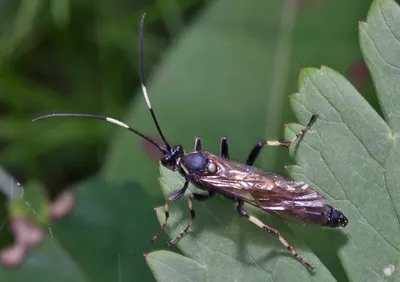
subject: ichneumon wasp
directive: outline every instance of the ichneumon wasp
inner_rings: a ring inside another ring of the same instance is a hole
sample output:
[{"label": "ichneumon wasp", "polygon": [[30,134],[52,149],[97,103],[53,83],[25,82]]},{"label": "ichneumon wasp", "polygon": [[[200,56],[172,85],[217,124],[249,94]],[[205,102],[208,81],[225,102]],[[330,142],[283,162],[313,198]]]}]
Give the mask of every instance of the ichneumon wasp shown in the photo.
[{"label": "ichneumon wasp", "polygon": [[178,171],[185,179],[184,186],[168,197],[165,204],[165,220],[150,242],[154,242],[166,225],[169,217],[169,206],[172,202],[181,198],[185,193],[190,183],[201,190],[206,191],[207,195],[195,193],[190,194],[188,198],[188,206],[190,211],[191,219],[188,224],[176,238],[168,242],[169,246],[174,244],[187,234],[191,227],[195,218],[195,212],[193,208],[193,200],[203,201],[211,199],[216,193],[237,203],[236,209],[239,214],[262,229],[276,236],[285,247],[304,265],[313,272],[314,267],[298,254],[292,246],[280,235],[279,231],[265,224],[260,220],[246,212],[244,205],[245,202],[269,213],[275,214],[285,219],[295,220],[305,223],[333,227],[344,227],[348,224],[348,220],[341,211],[326,203],[324,196],[310,187],[307,183],[290,179],[277,174],[259,169],[253,166],[254,163],[264,146],[279,146],[289,149],[290,145],[306,133],[316,119],[318,114],[313,114],[307,124],[292,140],[284,141],[258,141],[248,156],[246,163],[242,163],[230,160],[229,155],[227,138],[222,136],[219,156],[202,150],[201,140],[198,136],[195,140],[194,152],[185,153],[183,146],[177,145],[172,147],[167,141],[162,132],[150,102],[145,84],[143,65],[143,29],[145,14],[141,18],[139,29],[139,45],[141,88],[152,118],[163,143],[162,146],[137,130],[118,120],[108,117],[88,114],[70,113],[62,113],[40,116],[32,121],[56,117],[79,117],[103,120],[120,126],[134,133],[150,143],[162,153],[161,164],[172,171]]}]

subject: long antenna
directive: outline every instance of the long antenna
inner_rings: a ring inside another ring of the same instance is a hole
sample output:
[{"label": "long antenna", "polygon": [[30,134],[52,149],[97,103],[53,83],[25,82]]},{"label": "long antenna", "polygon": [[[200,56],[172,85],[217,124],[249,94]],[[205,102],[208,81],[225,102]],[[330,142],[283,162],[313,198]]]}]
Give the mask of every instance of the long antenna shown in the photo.
[{"label": "long antenna", "polygon": [[144,13],[141,18],[139,28],[139,55],[140,67],[139,65],[140,71],[140,79],[142,91],[148,107],[159,134],[163,141],[168,151],[171,151],[171,147],[166,140],[162,132],[155,115],[150,102],[145,84],[144,70],[143,57],[143,29],[145,17],[146,14]]},{"label": "long antenna", "polygon": [[166,148],[161,146],[151,138],[143,134],[135,129],[120,121],[109,117],[89,114],[71,113],[57,113],[46,115],[41,116],[36,118],[32,120],[34,122],[41,119],[46,119],[56,117],[76,117],[102,120],[111,123],[115,124],[128,130],[136,134],[144,139],[153,145],[160,150],[163,154],[167,153],[171,151],[171,147],[166,140],[161,130],[155,115],[152,109],[145,84],[143,64],[143,28],[144,24],[145,14],[143,14],[140,22],[139,31],[139,48],[140,70],[140,78],[142,91],[148,107],[160,136],[165,144]]},{"label": "long antenna", "polygon": [[56,117],[80,117],[92,119],[97,119],[106,121],[115,124],[128,130],[136,134],[144,139],[149,142],[156,147],[163,153],[167,153],[168,151],[164,148],[162,147],[152,139],[149,137],[130,127],[126,124],[120,121],[113,118],[102,116],[89,114],[67,113],[53,113],[55,114],[46,115],[38,117],[32,120],[34,122],[38,120]]}]

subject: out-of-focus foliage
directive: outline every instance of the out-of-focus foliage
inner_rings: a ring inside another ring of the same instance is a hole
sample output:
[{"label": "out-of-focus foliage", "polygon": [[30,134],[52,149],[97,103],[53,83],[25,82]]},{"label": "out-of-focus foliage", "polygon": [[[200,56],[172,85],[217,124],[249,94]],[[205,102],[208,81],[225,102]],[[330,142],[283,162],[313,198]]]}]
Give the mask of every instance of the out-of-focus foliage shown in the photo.
[{"label": "out-of-focus foliage", "polygon": [[[301,67],[327,65],[347,76],[377,109],[377,102],[358,44],[356,22],[364,20],[369,4],[364,1],[323,1],[319,0],[261,1],[202,0],[136,1],[23,0],[18,1],[3,1],[0,5],[0,136],[1,140],[0,163],[19,180],[40,179],[54,197],[63,188],[94,174],[103,166],[100,176],[77,185],[80,203],[68,219],[54,225],[54,239],[47,238],[45,246],[32,256],[39,255],[49,247],[52,254],[61,250],[75,258],[79,266],[82,260],[93,278],[105,271],[104,279],[118,278],[118,266],[123,266],[122,281],[140,277],[152,277],[140,254],[151,250],[148,240],[159,225],[151,208],[162,203],[161,190],[157,182],[158,168],[148,149],[136,136],[98,121],[63,119],[30,123],[33,117],[54,112],[82,112],[107,115],[122,119],[142,131],[157,136],[139,90],[138,35],[138,23],[141,13],[147,12],[145,28],[145,65],[151,101],[170,143],[180,142],[190,152],[195,135],[202,136],[206,149],[217,152],[220,135],[229,136],[232,158],[242,161],[255,142],[261,139],[282,137],[284,122],[294,121],[286,97],[296,91],[296,78]],[[285,151],[277,149],[266,149],[257,164],[265,169],[283,171],[283,164],[292,163]],[[82,256],[81,244],[89,246],[84,251],[93,256]],[[100,262],[102,255],[107,258],[104,268]],[[336,278],[345,277],[339,268]],[[120,207],[116,202],[123,200]]]},{"label": "out-of-focus foliage", "polygon": [[1,7],[0,44],[0,104],[2,112],[0,120],[2,147],[0,158],[1,164],[11,169],[15,175],[23,180],[32,177],[40,179],[56,191],[68,184],[95,172],[103,161],[105,150],[112,128],[101,123],[87,122],[73,119],[56,125],[45,123],[32,124],[31,119],[36,116],[54,112],[69,111],[98,113],[121,118],[126,109],[126,104],[133,96],[139,84],[139,76],[137,24],[141,13],[147,12],[145,52],[145,69],[149,75],[152,68],[176,34],[181,31],[192,17],[191,11],[201,8],[204,4],[201,0],[178,3],[174,1],[92,1],[26,0],[22,1],[4,1]]}]

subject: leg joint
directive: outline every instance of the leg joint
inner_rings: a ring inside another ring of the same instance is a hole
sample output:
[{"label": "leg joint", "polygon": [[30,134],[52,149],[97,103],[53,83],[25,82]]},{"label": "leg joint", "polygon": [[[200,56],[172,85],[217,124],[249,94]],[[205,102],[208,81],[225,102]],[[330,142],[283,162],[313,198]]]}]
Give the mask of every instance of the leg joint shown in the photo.
[{"label": "leg joint", "polygon": [[263,230],[267,231],[267,232],[271,233],[277,237],[281,237],[280,232],[271,228],[270,228],[267,226],[263,226]]}]

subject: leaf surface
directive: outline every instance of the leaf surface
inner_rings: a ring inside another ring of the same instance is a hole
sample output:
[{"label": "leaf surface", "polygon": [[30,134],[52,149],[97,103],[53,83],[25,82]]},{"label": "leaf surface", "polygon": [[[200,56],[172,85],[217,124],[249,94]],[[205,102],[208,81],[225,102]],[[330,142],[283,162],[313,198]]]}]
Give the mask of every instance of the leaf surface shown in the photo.
[{"label": "leaf surface", "polygon": [[[286,250],[277,238],[265,232],[253,224],[238,216],[235,210],[235,203],[216,197],[209,201],[203,202],[195,201],[193,205],[196,212],[196,220],[192,231],[179,242],[178,246],[185,256],[198,262],[205,271],[207,280],[201,279],[198,275],[194,281],[244,281],[251,278],[252,281],[275,281],[295,279],[313,281],[336,281],[331,274],[311,251],[304,245],[300,244],[288,227],[281,223],[280,232],[285,239],[294,245],[298,252],[314,265],[319,270],[312,274]],[[174,238],[185,228],[190,216],[186,201],[179,201],[170,206],[170,216],[166,230],[170,238]],[[183,179],[164,167],[160,167],[161,177],[160,181],[165,195],[171,195],[177,187],[183,187]],[[259,216],[261,220],[274,227],[279,219],[266,216],[253,208],[247,207],[248,213]],[[157,272],[162,265],[156,268],[153,263],[152,268],[158,281],[168,281],[168,279]],[[174,270],[180,273],[185,273],[187,266],[174,264]],[[157,213],[161,224],[165,217],[163,208],[158,208]],[[174,258],[178,255],[170,252],[170,256]],[[195,191],[194,187],[190,185],[188,190]]]},{"label": "leaf surface", "polygon": [[101,179],[96,178],[78,185],[74,193],[75,205],[66,218],[54,223],[50,226],[51,232],[44,228],[46,235],[43,241],[32,249],[30,253],[25,254],[26,259],[22,265],[16,268],[9,268],[0,264],[0,275],[4,281],[26,281],[33,277],[38,280],[58,282],[65,281],[134,281],[138,280],[151,281],[152,277],[146,266],[143,254],[151,250],[150,241],[156,222],[152,209],[145,209],[155,200],[142,192],[136,183],[127,183],[116,186],[106,182]]},{"label": "leaf surface", "polygon": [[[385,121],[375,111],[343,77],[336,72],[326,67],[319,69],[305,69],[299,77],[299,93],[292,97],[292,106],[301,123],[306,121],[311,112],[319,112],[320,118],[313,127],[312,133],[309,133],[299,145],[295,155],[299,165],[292,168],[292,176],[306,181],[324,191],[330,201],[345,211],[350,223],[344,230],[345,237],[333,236],[333,240],[340,246],[346,240],[346,246],[338,250],[349,278],[353,281],[371,280],[376,281],[399,280],[397,271],[386,277],[383,270],[391,266],[396,269],[399,265],[400,254],[399,193],[399,147],[398,142],[399,120],[396,116],[396,110],[400,105],[396,82],[399,78],[399,73],[396,69],[399,44],[394,35],[399,32],[400,20],[400,8],[394,1],[384,0],[373,1],[366,23],[360,23],[359,33],[362,50],[375,84]],[[300,126],[293,126],[288,137],[292,136]]]},{"label": "leaf surface", "polygon": [[[350,281],[384,281],[398,278],[398,272],[393,272],[389,276],[383,271],[392,265],[396,271],[399,264],[399,215],[398,186],[399,180],[396,109],[400,107],[397,103],[397,82],[396,52],[399,45],[396,39],[396,27],[399,23],[399,8],[393,1],[380,0],[373,3],[366,23],[360,23],[360,38],[364,55],[377,89],[378,97],[388,125],[345,78],[328,67],[304,69],[300,75],[298,93],[291,96],[291,103],[301,124],[305,124],[313,112],[318,112],[320,117],[311,130],[291,151],[299,164],[290,168],[290,173],[294,178],[306,181],[326,195],[328,201],[343,211],[350,221],[349,225],[341,230],[313,229],[314,243],[310,241],[302,227],[289,223],[281,234],[285,236],[294,229],[312,250],[318,248],[315,243],[320,241],[322,236],[328,236],[326,242],[336,249]],[[255,253],[257,241],[254,237],[257,231],[252,229],[228,215],[225,204],[234,212],[234,205],[220,201],[216,203],[195,203],[199,215],[196,219],[195,234],[190,234],[177,245],[185,255],[201,263],[207,270],[208,278],[217,280],[230,279],[244,280],[248,277],[262,279],[256,268],[264,270],[264,279],[279,280],[281,274],[286,279],[291,275],[300,275],[301,269],[291,269],[287,266],[280,273],[275,270],[285,265],[295,266],[296,262],[290,255],[277,258],[273,257],[259,264],[260,245]],[[171,227],[166,231],[172,239],[186,226],[181,219],[188,216],[187,208],[177,204],[179,211],[172,212]],[[335,279],[319,261],[305,246],[300,252],[317,265],[317,274],[324,277],[311,276],[311,279]],[[174,184],[170,178],[174,177],[161,169],[163,177],[161,182],[166,196],[183,185]],[[292,138],[302,127],[293,124],[288,127],[285,137]],[[371,32],[370,38],[376,37],[377,43],[366,46],[366,34]],[[279,251],[279,245],[269,245],[264,242],[263,250]],[[240,247],[240,239],[231,239],[237,243],[230,245],[229,238],[236,236],[247,239]],[[247,257],[253,258],[257,263],[243,263]],[[159,221],[163,222],[163,212],[159,210]],[[277,220],[268,218],[267,223],[271,221],[283,225]],[[297,241],[288,236],[288,242]],[[219,270],[218,274],[213,272],[214,267]],[[238,249],[244,252],[237,256]],[[235,232],[239,228],[241,236]]]}]

